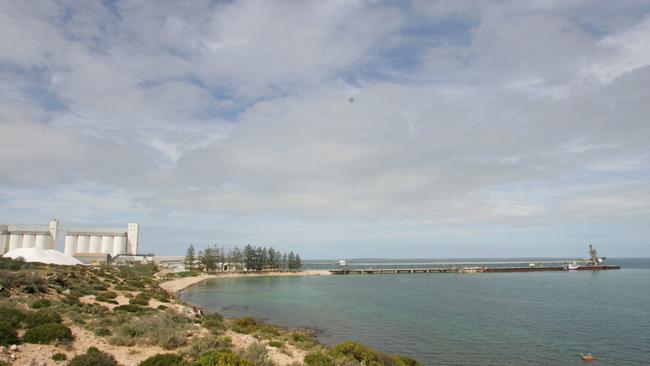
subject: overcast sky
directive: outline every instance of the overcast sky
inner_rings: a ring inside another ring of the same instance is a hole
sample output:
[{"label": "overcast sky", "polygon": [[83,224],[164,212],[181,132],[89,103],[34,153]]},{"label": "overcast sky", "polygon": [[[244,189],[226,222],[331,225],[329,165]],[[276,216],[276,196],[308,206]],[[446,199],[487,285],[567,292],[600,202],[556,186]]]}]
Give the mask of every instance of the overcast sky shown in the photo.
[{"label": "overcast sky", "polygon": [[591,242],[608,256],[650,256],[650,1],[543,0],[483,1],[90,1],[0,0],[0,223],[44,223],[56,217],[63,226],[141,224],[141,250],[161,254],[182,254],[187,246],[260,244],[299,251],[304,258],[396,257],[582,256]]}]

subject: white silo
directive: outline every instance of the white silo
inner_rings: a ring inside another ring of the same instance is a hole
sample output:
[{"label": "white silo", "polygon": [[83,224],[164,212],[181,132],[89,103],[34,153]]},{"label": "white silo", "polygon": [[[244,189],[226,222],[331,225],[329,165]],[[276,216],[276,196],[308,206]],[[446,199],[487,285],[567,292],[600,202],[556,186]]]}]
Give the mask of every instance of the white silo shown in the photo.
[{"label": "white silo", "polygon": [[8,236],[6,235],[0,235],[0,256],[8,251]]},{"label": "white silo", "polygon": [[37,234],[35,240],[35,247],[43,250],[50,249],[50,243],[49,245],[50,240],[50,236],[45,234]]},{"label": "white silo", "polygon": [[10,234],[9,245],[9,250],[17,249],[22,247],[22,235],[18,234]]},{"label": "white silo", "polygon": [[126,254],[126,237],[124,236],[115,236],[114,239],[112,256],[115,256],[119,254]]},{"label": "white silo", "polygon": [[22,246],[24,248],[32,248],[35,246],[35,242],[36,236],[33,234],[25,234],[23,235]]},{"label": "white silo", "polygon": [[113,236],[104,235],[102,238],[101,251],[102,253],[111,254],[113,249]]},{"label": "white silo", "polygon": [[78,250],[77,245],[78,245],[77,240],[77,236],[73,235],[66,235],[64,245],[64,254],[68,256],[73,256],[77,251]]},{"label": "white silo", "polygon": [[95,235],[91,235],[90,238],[90,242],[89,253],[99,253],[101,249],[101,236]]},{"label": "white silo", "polygon": [[88,253],[89,251],[89,236],[85,235],[78,235],[77,253]]}]

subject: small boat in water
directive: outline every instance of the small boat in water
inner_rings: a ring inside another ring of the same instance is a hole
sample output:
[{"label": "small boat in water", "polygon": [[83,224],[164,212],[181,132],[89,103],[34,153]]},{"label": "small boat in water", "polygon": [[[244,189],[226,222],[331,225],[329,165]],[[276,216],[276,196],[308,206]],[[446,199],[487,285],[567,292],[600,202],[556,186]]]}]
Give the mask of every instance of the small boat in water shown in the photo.
[{"label": "small boat in water", "polygon": [[580,353],[580,358],[584,361],[594,361],[595,359],[591,353],[586,354]]}]

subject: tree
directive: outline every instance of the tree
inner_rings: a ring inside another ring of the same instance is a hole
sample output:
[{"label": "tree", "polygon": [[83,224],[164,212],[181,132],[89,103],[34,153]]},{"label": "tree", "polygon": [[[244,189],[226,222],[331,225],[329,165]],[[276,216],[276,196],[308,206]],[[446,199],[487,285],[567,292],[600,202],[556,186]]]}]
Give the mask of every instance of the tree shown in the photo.
[{"label": "tree", "polygon": [[243,258],[246,271],[247,270],[254,270],[255,268],[256,256],[256,252],[254,248],[249,244],[244,248],[243,254]]},{"label": "tree", "polygon": [[202,252],[200,252],[198,261],[205,272],[210,272],[216,269],[217,259],[213,249],[209,247]]},{"label": "tree", "polygon": [[301,259],[299,255],[300,254],[296,254],[294,262],[294,270],[300,271],[302,266]]},{"label": "tree", "polygon": [[295,256],[292,250],[290,252],[287,258],[287,263],[288,269],[289,271],[293,271],[295,267]]},{"label": "tree", "polygon": [[195,251],[193,245],[190,245],[187,250],[184,262],[185,269],[188,271],[192,271],[196,260]]},{"label": "tree", "polygon": [[287,271],[288,269],[288,258],[286,253],[285,252],[282,256],[282,269],[283,271]]}]

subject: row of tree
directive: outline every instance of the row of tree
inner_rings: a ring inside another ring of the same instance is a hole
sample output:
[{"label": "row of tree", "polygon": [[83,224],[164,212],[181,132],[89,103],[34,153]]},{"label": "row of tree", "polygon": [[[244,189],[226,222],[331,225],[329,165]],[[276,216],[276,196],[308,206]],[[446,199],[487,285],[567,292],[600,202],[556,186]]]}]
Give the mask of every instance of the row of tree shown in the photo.
[{"label": "row of tree", "polygon": [[242,250],[238,247],[227,249],[215,245],[207,248],[197,253],[195,249],[192,245],[188,247],[184,261],[185,269],[189,271],[198,270],[207,272],[228,271],[299,271],[302,266],[300,255],[292,251],[287,254],[276,250],[272,247],[268,248],[264,247],[255,247],[248,244]]}]

